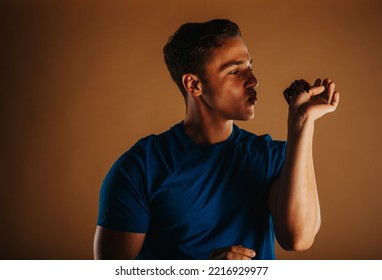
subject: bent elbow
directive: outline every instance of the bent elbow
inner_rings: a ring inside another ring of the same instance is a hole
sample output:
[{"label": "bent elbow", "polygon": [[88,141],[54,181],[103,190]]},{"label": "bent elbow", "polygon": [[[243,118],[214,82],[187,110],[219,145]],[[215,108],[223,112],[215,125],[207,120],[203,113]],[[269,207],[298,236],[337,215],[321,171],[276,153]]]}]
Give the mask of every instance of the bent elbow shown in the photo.
[{"label": "bent elbow", "polygon": [[276,237],[278,242],[283,249],[289,251],[294,251],[298,252],[305,251],[311,248],[314,242],[316,234],[318,233],[321,223],[319,219],[314,225],[295,226],[291,226],[287,227],[285,226],[283,230],[278,229],[276,232]]},{"label": "bent elbow", "polygon": [[308,250],[313,245],[314,241],[314,236],[291,236],[291,237],[278,240],[281,247],[285,250],[290,251],[294,251],[299,252]]},{"label": "bent elbow", "polygon": [[314,238],[310,240],[305,240],[294,242],[295,243],[291,244],[291,247],[290,247],[292,251],[300,252],[305,251],[311,248],[314,242]]}]

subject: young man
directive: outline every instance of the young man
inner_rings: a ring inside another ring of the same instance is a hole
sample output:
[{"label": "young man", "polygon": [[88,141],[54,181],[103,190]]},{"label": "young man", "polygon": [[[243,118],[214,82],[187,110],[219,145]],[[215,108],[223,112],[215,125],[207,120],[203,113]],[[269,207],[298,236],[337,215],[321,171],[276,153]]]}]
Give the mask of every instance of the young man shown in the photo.
[{"label": "young man", "polygon": [[160,135],[152,135],[142,139],[116,161],[104,180],[100,195],[99,215],[94,244],[94,257],[98,259],[274,259],[274,235],[282,247],[288,250],[305,250],[311,246],[320,225],[320,211],[312,157],[312,140],[315,120],[327,113],[335,110],[339,101],[339,92],[334,92],[335,84],[326,78],[322,83],[318,78],[313,86],[303,80],[296,81],[284,92],[289,104],[288,133],[288,142],[275,141],[268,135],[258,136],[237,127],[232,120],[249,120],[254,117],[258,82],[252,72],[252,59],[241,37],[238,25],[228,20],[214,20],[204,23],[185,23],[170,39],[164,48],[164,57],[171,75],[184,96],[186,103],[186,115],[184,120]]}]

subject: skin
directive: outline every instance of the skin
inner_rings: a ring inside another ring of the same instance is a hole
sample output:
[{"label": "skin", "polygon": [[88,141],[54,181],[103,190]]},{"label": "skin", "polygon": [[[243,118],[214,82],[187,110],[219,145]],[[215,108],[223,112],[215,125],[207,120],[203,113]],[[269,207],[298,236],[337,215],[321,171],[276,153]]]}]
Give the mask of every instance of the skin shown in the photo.
[{"label": "skin", "polygon": [[[299,251],[308,249],[312,244],[320,226],[320,210],[313,164],[312,146],[315,121],[326,114],[335,111],[339,102],[339,93],[335,91],[335,84],[327,78],[323,81],[317,79],[313,86],[303,80],[296,81],[289,87],[296,93],[291,96],[289,107],[287,147],[283,166],[280,177],[270,188],[269,197],[269,205],[274,224],[276,237],[280,245],[287,250]],[[259,83],[252,72],[252,59],[244,42],[240,37],[227,39],[222,47],[218,48],[213,51],[211,60],[206,67],[204,82],[195,74],[184,74],[182,80],[188,94],[186,116],[184,122],[184,128],[189,137],[201,145],[214,144],[226,140],[231,134],[233,127],[233,120],[249,120],[254,118],[257,98],[256,88]],[[145,234],[114,231],[97,226],[94,242],[94,255],[96,259],[134,259],[139,252],[144,242]],[[247,260],[253,258],[256,253],[253,249],[243,247],[239,243],[225,248],[218,248],[210,254],[210,259],[218,259]]]}]

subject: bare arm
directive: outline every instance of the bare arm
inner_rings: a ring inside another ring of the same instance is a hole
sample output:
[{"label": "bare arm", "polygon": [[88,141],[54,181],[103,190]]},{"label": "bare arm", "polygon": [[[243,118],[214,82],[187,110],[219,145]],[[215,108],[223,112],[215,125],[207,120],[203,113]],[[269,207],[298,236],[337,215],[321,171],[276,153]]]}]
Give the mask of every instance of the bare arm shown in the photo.
[{"label": "bare arm", "polygon": [[[326,79],[321,86],[321,80],[316,81],[314,87],[306,86],[307,82],[301,80],[294,83],[295,90],[301,92],[298,94],[294,94],[290,101],[288,124],[288,142],[282,171],[280,177],[271,187],[269,197],[269,204],[275,227],[275,233],[279,243],[284,249],[298,251],[308,249],[312,244],[320,226],[320,209],[314,170],[312,150],[313,140],[314,124],[315,120],[326,114],[335,110],[339,101],[339,92],[334,92],[335,84]],[[299,87],[306,90],[298,90]]]},{"label": "bare arm", "polygon": [[134,233],[111,230],[100,226],[97,226],[94,239],[94,259],[135,259],[139,252],[143,244],[145,237],[145,233]]}]

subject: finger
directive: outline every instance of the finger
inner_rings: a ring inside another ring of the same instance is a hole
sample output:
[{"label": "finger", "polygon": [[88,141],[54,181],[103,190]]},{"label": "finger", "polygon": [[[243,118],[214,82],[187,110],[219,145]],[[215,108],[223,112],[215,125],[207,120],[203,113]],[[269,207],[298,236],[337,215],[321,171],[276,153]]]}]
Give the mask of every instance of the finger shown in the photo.
[{"label": "finger", "polygon": [[306,92],[308,92],[311,86],[310,85],[308,82],[302,79],[298,80],[296,80],[295,83],[297,85],[299,93]]},{"label": "finger", "polygon": [[239,254],[249,258],[253,258],[256,254],[254,250],[247,248],[243,247],[239,245],[240,246],[233,246],[231,247],[231,251],[236,254]]},{"label": "finger", "polygon": [[[330,95],[328,91],[329,89],[328,87],[331,81],[330,79],[326,78],[325,78],[322,83],[322,87],[323,85],[325,88],[323,92],[321,94],[317,95],[313,95],[314,100],[315,99],[318,99],[327,103],[328,103],[328,100],[330,100]],[[315,82],[315,86],[317,86],[321,85],[321,81],[322,80],[318,79]]]},{"label": "finger", "polygon": [[340,95],[338,91],[335,91],[332,98],[331,103],[330,103],[332,111],[335,111],[336,110],[339,103],[340,97]]},{"label": "finger", "polygon": [[309,92],[309,91],[311,87],[309,83],[305,80],[301,79],[300,82],[302,84],[303,88],[304,91]]},{"label": "finger", "polygon": [[292,83],[292,84],[286,91],[289,97],[289,102],[294,96],[298,95],[304,91],[297,80],[296,81]]},{"label": "finger", "polygon": [[231,251],[229,251],[228,253],[227,251],[226,258],[224,259],[229,260],[251,260],[251,258],[247,257],[247,256],[235,253]]},{"label": "finger", "polygon": [[325,78],[323,82],[323,84],[325,87],[332,81],[330,79],[326,78]]},{"label": "finger", "polygon": [[226,247],[213,250],[213,251],[209,257],[210,259],[221,260],[247,260],[252,258],[252,256],[255,256],[255,252],[252,250],[244,247],[240,245],[234,245],[232,246]]},{"label": "finger", "polygon": [[302,86],[301,85],[299,80],[295,80],[293,84],[292,85],[293,90],[294,90],[298,93],[302,92],[303,90]]},{"label": "finger", "polygon": [[298,92],[302,91],[302,86],[300,80],[295,80],[294,83],[295,87],[297,88]]},{"label": "finger", "polygon": [[314,87],[320,86],[321,84],[321,79],[316,79],[314,85]]},{"label": "finger", "polygon": [[226,253],[226,258],[224,259],[231,260],[250,260],[253,258],[249,256],[238,252],[236,252],[232,250],[231,250],[227,252]]},{"label": "finger", "polygon": [[310,89],[308,93],[312,96],[311,97],[318,95],[324,92],[325,90],[325,86],[321,85],[322,86],[315,86]]},{"label": "finger", "polygon": [[334,82],[330,82],[327,87],[324,96],[323,94],[323,98],[326,102],[330,104],[332,100],[333,94],[334,94],[335,84]]},{"label": "finger", "polygon": [[292,92],[290,88],[286,89],[283,93],[284,97],[288,104],[290,103],[290,100],[293,93]]}]

